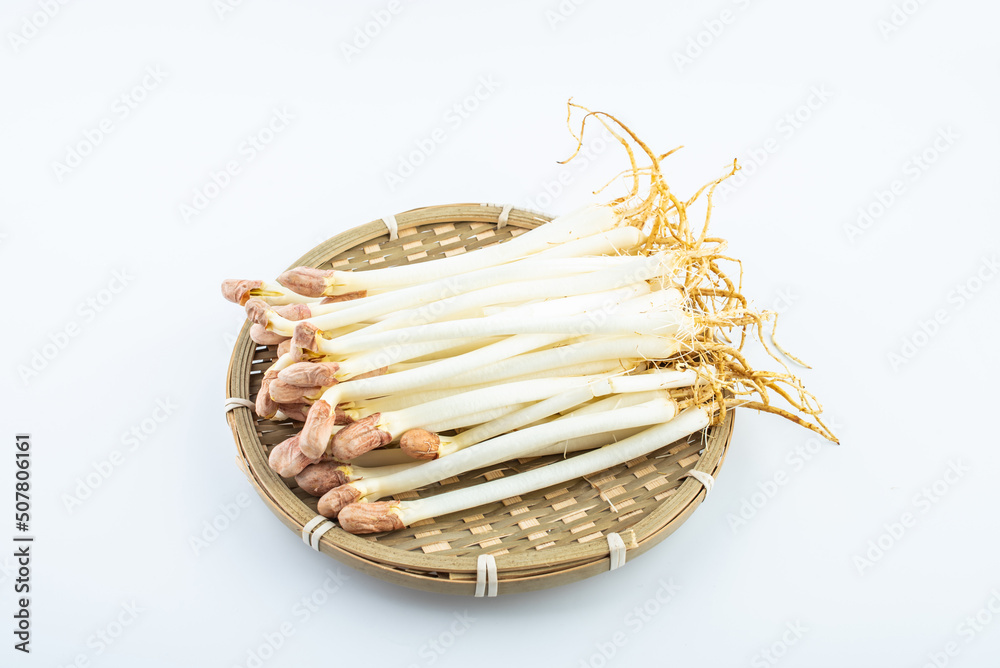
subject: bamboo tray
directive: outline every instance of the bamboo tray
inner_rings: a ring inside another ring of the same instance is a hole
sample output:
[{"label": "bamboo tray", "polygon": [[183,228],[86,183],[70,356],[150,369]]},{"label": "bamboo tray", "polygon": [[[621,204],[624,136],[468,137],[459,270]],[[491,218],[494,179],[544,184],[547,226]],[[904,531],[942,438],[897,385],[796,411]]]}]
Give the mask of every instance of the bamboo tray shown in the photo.
[{"label": "bamboo tray", "polygon": [[[264,501],[284,524],[316,549],[367,574],[416,589],[466,595],[483,595],[482,555],[492,555],[496,570],[489,595],[537,590],[577,581],[603,572],[621,563],[620,556],[613,560],[610,545],[624,543],[626,560],[632,560],[668,536],[689,517],[707,494],[702,473],[717,477],[733,432],[733,413],[721,424],[626,463],[582,479],[383,534],[355,536],[325,522],[316,513],[317,500],[297,488],[294,479],[281,479],[267,464],[269,449],[300,429],[301,423],[260,420],[250,408],[238,407],[226,413],[238,450],[237,462]],[[549,220],[545,215],[492,205],[458,204],[418,208],[395,216],[399,237],[391,239],[383,219],[356,227],[317,246],[291,265],[357,270],[415,262],[462,253],[507,240]],[[276,346],[257,346],[249,337],[249,322],[238,336],[228,370],[227,397],[254,400],[263,372],[276,357]],[[554,457],[515,460],[458,476],[394,498],[416,498],[535,468]]]}]

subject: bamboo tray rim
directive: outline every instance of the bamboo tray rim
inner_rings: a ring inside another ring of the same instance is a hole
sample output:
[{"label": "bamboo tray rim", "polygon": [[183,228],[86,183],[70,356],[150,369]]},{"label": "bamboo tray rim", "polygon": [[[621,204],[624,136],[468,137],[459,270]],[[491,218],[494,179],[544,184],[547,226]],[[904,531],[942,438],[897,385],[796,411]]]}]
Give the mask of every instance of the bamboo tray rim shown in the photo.
[{"label": "bamboo tray rim", "polygon": [[[340,530],[339,526],[320,537],[319,550],[339,560],[368,571],[386,569],[395,573],[371,573],[390,580],[396,579],[388,575],[404,575],[406,579],[427,580],[424,587],[406,581],[399,583],[422,588],[440,590],[442,584],[458,584],[474,588],[478,556],[463,556],[427,554],[395,548]],[[304,525],[317,514],[291,492],[283,480],[267,466],[265,448],[257,436],[255,415],[250,408],[238,407],[226,413],[237,447],[237,464],[265,502],[285,525],[300,534]],[[592,540],[587,542],[549,548],[533,553],[500,554],[495,557],[501,585],[506,589],[519,581],[549,578],[578,569],[611,563],[607,541]],[[688,476],[670,496],[621,533],[625,534],[629,560],[643,553],[678,528],[708,495],[702,482]],[[453,223],[496,223],[502,211],[508,210],[507,225],[530,229],[551,219],[544,214],[492,204],[459,203],[418,207],[396,215],[397,229],[401,231],[422,225]],[[307,252],[288,266],[318,266],[337,254],[387,235],[385,221],[378,219],[335,235]],[[249,337],[250,323],[246,321],[237,338],[227,371],[227,398],[250,399],[250,371],[256,347]],[[732,438],[734,421],[731,412],[726,422],[711,428],[726,430],[723,438],[716,439],[702,450],[694,469],[717,477]],[[447,572],[453,579],[444,579],[435,574]]]}]

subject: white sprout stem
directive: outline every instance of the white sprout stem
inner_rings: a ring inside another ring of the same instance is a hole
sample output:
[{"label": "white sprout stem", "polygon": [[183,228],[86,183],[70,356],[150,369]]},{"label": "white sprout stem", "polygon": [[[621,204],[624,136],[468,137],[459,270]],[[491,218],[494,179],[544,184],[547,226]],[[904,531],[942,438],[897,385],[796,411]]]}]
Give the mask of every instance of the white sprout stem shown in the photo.
[{"label": "white sprout stem", "polygon": [[337,468],[345,474],[349,481],[354,481],[370,477],[381,475],[385,475],[405,471],[422,463],[408,458],[408,460],[396,462],[379,466],[361,466],[352,462]]},{"label": "white sprout stem", "polygon": [[373,477],[380,474],[381,470],[389,466],[406,463],[410,464],[414,463],[414,459],[408,454],[399,448],[380,448],[363,453],[351,460],[351,466],[361,466],[371,471],[368,477]]},{"label": "white sprout stem", "polygon": [[623,370],[642,360],[664,360],[676,354],[680,348],[678,341],[657,336],[623,336],[621,337],[588,339],[549,349],[530,352],[441,380],[437,387],[459,386],[482,382],[493,382],[532,373],[536,373],[605,360],[620,360]]},{"label": "white sprout stem", "polygon": [[534,450],[576,437],[669,421],[677,414],[677,404],[666,396],[641,405],[602,413],[571,418],[564,417],[554,421],[503,435],[478,443],[448,456],[433,460],[403,472],[358,481],[352,484],[360,493],[360,498],[371,501],[391,495],[419,488],[437,481],[488,465],[532,454]]},{"label": "white sprout stem", "polygon": [[582,406],[564,414],[568,416],[576,416],[590,414],[644,403],[657,397],[660,393],[654,390],[607,396],[588,403]]},{"label": "white sprout stem", "polygon": [[[465,350],[469,348],[476,350],[484,346],[484,340],[478,337],[459,338],[434,341],[427,341],[393,346],[369,351],[346,358],[344,354],[331,356],[341,358],[340,367],[335,375],[340,381],[400,362],[456,349]],[[326,351],[317,351],[329,355]]]},{"label": "white sprout stem", "polygon": [[463,432],[452,438],[444,438],[439,446],[438,457],[447,456],[476,444],[529,425],[579,405],[594,398],[589,384],[587,387],[576,388],[533,404],[500,418],[477,426]]},{"label": "white sprout stem", "polygon": [[474,252],[451,256],[422,263],[396,266],[359,272],[336,272],[334,290],[347,292],[365,289],[390,289],[457,275],[466,272],[508,263],[548,249],[554,245],[566,243],[612,229],[618,224],[617,216],[609,206],[589,206],[544,224],[506,242],[478,250]]},{"label": "white sprout stem", "polygon": [[608,433],[587,435],[563,441],[533,451],[532,457],[552,455],[563,455],[602,447],[620,441],[644,430],[648,426],[642,426]]},{"label": "white sprout stem", "polygon": [[[530,259],[494,267],[487,267],[463,274],[429,282],[419,281],[414,285],[374,296],[351,301],[337,303],[345,306],[318,314],[306,320],[320,329],[326,330],[344,326],[356,322],[361,322],[463,294],[518,280],[548,278],[595,271],[619,264],[624,260],[617,257],[600,257],[596,258],[570,258],[545,262],[534,261]],[[289,335],[298,322],[288,320],[270,312],[268,329]]]},{"label": "white sprout stem", "polygon": [[548,261],[569,257],[611,255],[619,255],[626,251],[633,250],[642,244],[646,239],[646,235],[636,227],[628,226],[619,226],[605,232],[601,232],[569,243],[555,246],[535,254],[531,257]]},{"label": "white sprout stem", "polygon": [[484,423],[500,418],[506,415],[524,408],[532,403],[524,402],[522,403],[510,404],[480,411],[456,416],[422,425],[422,428],[430,432],[437,433]]},{"label": "white sprout stem", "polygon": [[566,377],[545,378],[494,385],[395,411],[380,414],[377,427],[397,437],[407,430],[450,419],[517,403],[540,401],[565,392],[605,380],[603,376],[572,376]]},{"label": "white sprout stem", "polygon": [[[494,386],[495,382],[491,382],[429,390],[421,390],[405,393],[399,393],[353,404],[345,404],[344,408],[355,408],[367,414],[378,412],[392,411],[463,393],[471,390]],[[644,363],[640,362],[632,366],[623,366],[622,360],[601,360],[553,370],[546,370],[503,379],[508,382],[567,376],[591,376],[614,372],[630,372],[644,369]]]},{"label": "white sprout stem", "polygon": [[328,341],[329,347],[346,353],[380,348],[404,341],[415,342],[464,337],[510,336],[521,334],[563,334],[568,337],[588,334],[645,334],[662,336],[689,335],[696,329],[693,318],[675,305],[676,291],[662,290],[573,315],[557,315],[549,317],[522,318],[500,315],[435,323],[374,334],[366,337],[344,337]]},{"label": "white sprout stem", "polygon": [[[682,412],[670,421],[658,425],[616,443],[529,471],[418,500],[399,502],[394,511],[406,527],[421,520],[444,515],[542,489],[616,466],[706,428],[711,423],[711,415],[705,407],[695,406]],[[411,470],[416,471],[435,462],[429,462]]]},{"label": "white sprout stem", "polygon": [[[532,300],[597,293],[646,281],[661,273],[666,262],[663,255],[651,256],[625,256],[618,258],[603,258],[616,261],[608,268],[592,272],[569,275],[565,272],[546,278],[538,279],[523,271],[513,273],[511,281],[439,300],[416,309],[403,311],[392,317],[358,331],[347,338],[364,337],[382,331],[423,325],[444,320],[455,314],[514,301],[521,303]],[[516,271],[518,262],[507,267]]]},{"label": "white sprout stem", "polygon": [[347,401],[355,401],[388,395],[397,392],[411,391],[417,388],[440,381],[451,376],[557,342],[567,337],[563,334],[536,334],[510,337],[469,352],[435,362],[422,367],[375,377],[355,380],[332,387],[321,398],[331,406]]}]

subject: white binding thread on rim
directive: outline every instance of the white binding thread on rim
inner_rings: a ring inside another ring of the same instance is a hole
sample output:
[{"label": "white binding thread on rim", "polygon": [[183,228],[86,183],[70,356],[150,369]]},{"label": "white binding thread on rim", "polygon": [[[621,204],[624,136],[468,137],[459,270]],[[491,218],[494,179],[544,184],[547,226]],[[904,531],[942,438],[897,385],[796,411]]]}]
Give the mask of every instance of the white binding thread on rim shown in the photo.
[{"label": "white binding thread on rim", "polygon": [[488,597],[496,597],[498,588],[496,560],[494,556],[489,554],[479,555],[477,562],[477,580],[476,584],[475,597],[483,597],[484,593]]},{"label": "white binding thread on rim", "polygon": [[706,497],[711,491],[714,485],[715,480],[713,476],[708,473],[692,469],[686,475],[698,480],[705,487],[706,493]]},{"label": "white binding thread on rim", "polygon": [[320,551],[320,546],[319,548],[320,540],[323,535],[335,526],[333,522],[327,520],[318,527],[312,534],[310,541],[310,545],[315,551]]},{"label": "white binding thread on rim", "polygon": [[328,521],[327,518],[321,515],[317,515],[303,526],[301,533],[303,542],[308,545],[310,544],[310,533],[315,527],[324,522]]},{"label": "white binding thread on rim", "polygon": [[232,397],[230,397],[225,400],[225,412],[229,412],[239,407],[245,407],[251,409],[255,409],[255,404],[247,399]]},{"label": "white binding thread on rim", "polygon": [[612,532],[606,536],[609,545],[610,555],[610,570],[615,570],[625,564],[627,548],[622,538],[618,533]]},{"label": "white binding thread on rim", "polygon": [[382,221],[385,225],[388,231],[390,241],[398,239],[398,227],[396,219],[394,215],[389,214],[383,217]]},{"label": "white binding thread on rim", "polygon": [[513,205],[509,204],[504,205],[500,214],[499,215],[497,225],[497,230],[501,229],[507,225],[510,212],[513,208]]}]

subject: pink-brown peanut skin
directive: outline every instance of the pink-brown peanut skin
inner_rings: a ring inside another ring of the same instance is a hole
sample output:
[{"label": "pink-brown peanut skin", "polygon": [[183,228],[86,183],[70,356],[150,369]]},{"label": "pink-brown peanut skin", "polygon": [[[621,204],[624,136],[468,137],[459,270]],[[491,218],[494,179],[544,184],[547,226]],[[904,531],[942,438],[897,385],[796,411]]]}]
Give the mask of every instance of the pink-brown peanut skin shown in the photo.
[{"label": "pink-brown peanut skin", "polygon": [[270,309],[270,305],[262,299],[254,297],[245,302],[245,310],[247,318],[252,323],[261,325],[266,328],[268,324],[268,313]]},{"label": "pink-brown peanut skin", "polygon": [[271,468],[281,477],[292,477],[297,475],[310,465],[318,461],[306,456],[299,447],[299,435],[295,435],[275,446],[269,455],[268,462]]},{"label": "pink-brown peanut skin", "polygon": [[312,314],[308,304],[288,304],[274,308],[274,311],[280,316],[288,320],[295,321],[303,320],[309,318]]},{"label": "pink-brown peanut skin", "polygon": [[334,408],[334,425],[347,425],[352,423],[355,421],[343,410],[338,406]]},{"label": "pink-brown peanut skin", "polygon": [[305,422],[311,404],[305,403],[279,403],[278,406],[279,410],[289,418],[302,422]]},{"label": "pink-brown peanut skin", "polygon": [[278,345],[290,338],[270,331],[269,331],[262,325],[255,323],[250,327],[250,339],[259,345]]},{"label": "pink-brown peanut skin", "polygon": [[227,279],[222,282],[221,289],[224,298],[236,304],[243,305],[250,299],[250,291],[262,287],[262,281],[258,280],[249,280]]},{"label": "pink-brown peanut skin", "polygon": [[290,352],[292,346],[290,338],[284,338],[278,345],[277,352],[278,358]]},{"label": "pink-brown peanut skin", "polygon": [[403,434],[400,439],[400,448],[409,456],[415,459],[426,460],[432,460],[438,457],[440,443],[440,439],[437,434],[423,429],[411,429]]},{"label": "pink-brown peanut skin", "polygon": [[329,403],[323,400],[316,400],[310,409],[300,434],[300,447],[307,456],[318,458],[324,454],[334,430],[333,410]]},{"label": "pink-brown peanut skin", "polygon": [[332,453],[335,459],[343,461],[349,461],[364,453],[391,442],[392,438],[391,434],[375,427],[381,414],[375,413],[351,424],[342,429],[334,436]]},{"label": "pink-brown peanut skin", "polygon": [[304,387],[289,384],[281,380],[279,373],[279,377],[272,380],[269,385],[269,392],[272,399],[277,403],[303,403],[310,397],[314,397],[322,393],[323,388],[318,386]]},{"label": "pink-brown peanut skin", "polygon": [[282,381],[291,385],[305,387],[329,387],[337,384],[336,374],[339,369],[339,364],[332,362],[321,362],[317,363],[299,362],[288,366],[279,372],[278,378]]},{"label": "pink-brown peanut skin", "polygon": [[337,518],[342,509],[348,505],[357,502],[361,497],[360,491],[350,483],[346,483],[331,489],[324,493],[320,499],[317,506],[317,512],[322,515],[329,518]]},{"label": "pink-brown peanut skin", "polygon": [[385,532],[405,528],[400,518],[394,511],[398,506],[398,502],[385,501],[387,502],[357,503],[352,503],[343,508],[338,515],[338,521],[343,529],[353,534]]},{"label": "pink-brown peanut skin", "polygon": [[278,407],[275,401],[273,401],[270,395],[270,383],[277,378],[277,371],[269,369],[265,371],[260,389],[255,400],[255,411],[259,417],[266,419],[270,419],[276,414]]},{"label": "pink-brown peanut skin", "polygon": [[312,464],[308,466],[294,477],[299,487],[314,497],[322,497],[332,489],[348,483],[348,478],[341,469],[343,465],[335,459]]},{"label": "pink-brown peanut skin", "polygon": [[347,301],[363,298],[367,296],[367,290],[362,290],[360,291],[354,291],[325,297],[319,304],[326,304]]},{"label": "pink-brown peanut skin", "polygon": [[318,350],[317,342],[319,335],[319,329],[311,323],[304,321],[298,323],[293,332],[292,341],[292,345],[301,348],[308,350]]},{"label": "pink-brown peanut skin", "polygon": [[297,267],[281,274],[276,280],[279,284],[301,295],[311,297],[323,297],[334,274],[333,270],[322,270],[309,267]]}]

